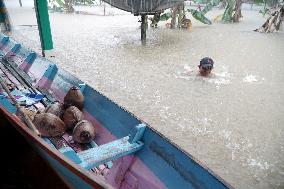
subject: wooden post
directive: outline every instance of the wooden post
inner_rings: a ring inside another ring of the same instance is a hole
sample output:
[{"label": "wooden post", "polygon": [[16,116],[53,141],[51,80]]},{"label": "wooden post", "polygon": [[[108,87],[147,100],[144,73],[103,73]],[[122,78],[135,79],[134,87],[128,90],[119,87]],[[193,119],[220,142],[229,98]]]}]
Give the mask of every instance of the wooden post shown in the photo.
[{"label": "wooden post", "polygon": [[104,1],[104,17],[106,14],[106,5]]},{"label": "wooden post", "polygon": [[21,8],[22,6],[22,0],[19,0],[19,4]]},{"label": "wooden post", "polygon": [[53,49],[53,44],[50,26],[49,17],[48,13],[47,0],[36,0],[34,1],[35,5],[35,8],[38,26],[39,33],[40,37],[41,45],[43,54],[41,55],[45,56],[44,51],[45,50],[49,50]]},{"label": "wooden post", "polygon": [[146,22],[147,24],[146,19],[146,14],[142,14],[141,17],[141,40],[143,45],[147,44],[146,43],[146,27],[147,29]]}]

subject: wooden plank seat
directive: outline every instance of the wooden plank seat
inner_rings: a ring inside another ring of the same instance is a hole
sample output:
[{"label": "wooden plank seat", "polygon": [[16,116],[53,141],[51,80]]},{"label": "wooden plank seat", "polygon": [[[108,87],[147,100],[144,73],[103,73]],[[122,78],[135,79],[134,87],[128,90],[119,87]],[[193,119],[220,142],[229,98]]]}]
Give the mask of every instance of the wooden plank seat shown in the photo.
[{"label": "wooden plank seat", "polygon": [[94,147],[77,153],[69,146],[65,146],[59,149],[59,151],[71,160],[86,169],[89,170],[99,166],[102,164],[111,164],[110,161],[114,160],[123,156],[128,155],[134,153],[139,150],[143,147],[143,143],[144,142],[140,141],[143,136],[146,127],[145,124],[139,124],[132,130],[128,136],[113,141],[99,146],[94,145]]},{"label": "wooden plank seat", "polygon": [[[74,162],[78,164],[82,163],[82,162],[74,152],[78,153],[79,152],[95,147],[99,147],[98,146],[95,142],[96,141],[91,141],[90,143],[81,145],[83,144],[76,143],[73,141],[71,133],[65,133],[62,137],[50,138],[43,137],[44,140],[52,147],[60,151],[61,148],[61,153],[65,152],[65,156],[69,157]],[[113,162],[111,161],[108,162],[104,164],[102,164],[97,167],[90,169],[90,171],[95,173],[97,175],[103,175],[113,166]]]}]

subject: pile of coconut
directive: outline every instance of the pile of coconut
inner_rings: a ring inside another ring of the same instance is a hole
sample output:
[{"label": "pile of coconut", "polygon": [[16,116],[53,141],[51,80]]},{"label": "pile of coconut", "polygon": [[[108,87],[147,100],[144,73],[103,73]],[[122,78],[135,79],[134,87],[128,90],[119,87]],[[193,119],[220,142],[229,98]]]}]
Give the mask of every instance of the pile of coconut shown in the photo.
[{"label": "pile of coconut", "polygon": [[87,143],[91,142],[94,138],[96,133],[94,127],[91,122],[83,119],[83,114],[82,112],[84,104],[84,97],[78,87],[72,86],[64,98],[64,103],[56,102],[52,104],[45,109],[43,113],[36,114],[33,120],[33,123],[37,129],[38,129],[42,136],[49,137],[54,137],[61,136],[67,131],[72,131],[73,140],[79,143]]}]

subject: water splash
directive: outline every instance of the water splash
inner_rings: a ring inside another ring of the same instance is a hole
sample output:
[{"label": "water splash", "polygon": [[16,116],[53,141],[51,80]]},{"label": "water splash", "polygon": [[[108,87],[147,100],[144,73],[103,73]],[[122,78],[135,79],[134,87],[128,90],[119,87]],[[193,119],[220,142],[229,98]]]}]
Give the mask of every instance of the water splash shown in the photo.
[{"label": "water splash", "polygon": [[260,83],[265,80],[262,76],[262,78],[258,76],[250,74],[248,74],[241,80],[245,83]]}]

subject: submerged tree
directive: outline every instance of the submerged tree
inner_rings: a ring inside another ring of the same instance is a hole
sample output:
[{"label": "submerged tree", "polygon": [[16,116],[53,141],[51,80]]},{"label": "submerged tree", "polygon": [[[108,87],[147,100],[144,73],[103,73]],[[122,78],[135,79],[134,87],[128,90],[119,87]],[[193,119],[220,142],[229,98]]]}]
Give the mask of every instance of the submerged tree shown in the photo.
[{"label": "submerged tree", "polygon": [[265,22],[261,27],[255,30],[254,31],[266,33],[274,32],[279,30],[282,23],[284,19],[284,7],[282,4],[281,8],[280,8],[271,14],[271,15]]},{"label": "submerged tree", "polygon": [[210,20],[205,16],[206,13],[212,10],[212,8],[219,5],[220,3],[221,2],[225,7],[224,13],[217,17],[220,17],[223,22],[239,22],[239,20],[242,16],[241,11],[242,0],[211,0],[207,1],[206,5],[201,11],[193,9],[189,9],[188,11],[191,12],[192,16],[196,19],[205,24],[212,24]]},{"label": "submerged tree", "polygon": [[178,5],[172,8],[171,8],[170,12],[168,12],[161,14],[160,12],[155,14],[152,18],[149,18],[151,22],[150,26],[153,27],[157,27],[158,22],[161,21],[166,21],[170,19],[171,19],[171,23],[168,24],[171,29],[178,28],[183,28],[190,29],[191,27],[191,21],[186,16],[186,12],[185,8],[184,3],[182,3]]},{"label": "submerged tree", "polygon": [[242,2],[243,4],[242,0],[236,0],[234,13],[233,18],[233,22],[239,22],[239,20],[242,16],[241,10]]},{"label": "submerged tree", "polygon": [[65,9],[66,7],[67,12],[72,13],[76,10],[73,8],[72,0],[64,0],[65,4]]},{"label": "submerged tree", "polygon": [[[279,30],[284,19],[284,1],[278,0],[263,0],[263,9],[259,12],[264,16],[270,12],[271,13],[267,20],[264,23],[260,28],[254,30],[254,31],[266,33],[274,32]],[[256,0],[258,1],[260,0]]]}]

